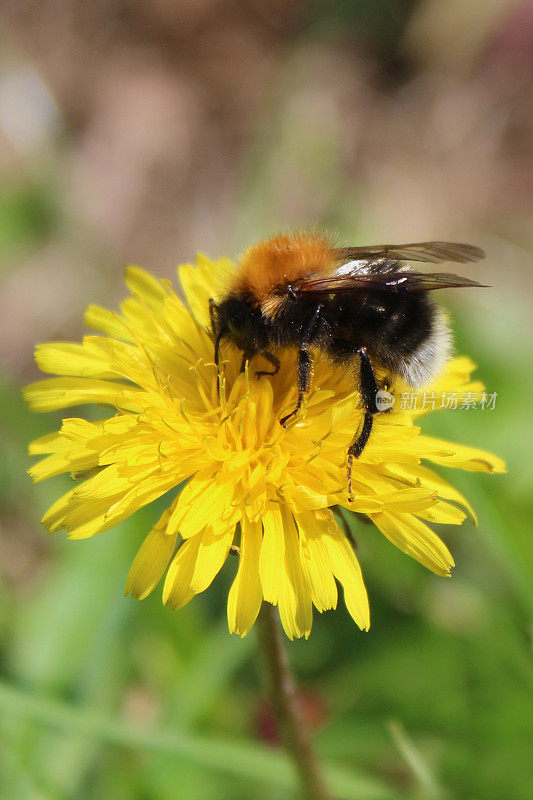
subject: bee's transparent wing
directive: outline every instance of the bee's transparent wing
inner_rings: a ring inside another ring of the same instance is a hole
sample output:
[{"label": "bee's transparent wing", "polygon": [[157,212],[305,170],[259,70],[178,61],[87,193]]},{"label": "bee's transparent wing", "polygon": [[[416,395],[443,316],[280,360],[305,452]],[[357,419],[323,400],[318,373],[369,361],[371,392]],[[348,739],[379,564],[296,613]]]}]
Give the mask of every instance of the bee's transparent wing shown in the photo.
[{"label": "bee's transparent wing", "polygon": [[437,263],[447,261],[461,263],[478,261],[486,256],[485,252],[480,248],[469,244],[434,241],[393,245],[383,245],[337,248],[334,253],[339,263],[351,260],[376,259],[382,258],[403,261],[413,261]]},{"label": "bee's transparent wing", "polygon": [[334,275],[330,277],[305,280],[295,285],[292,290],[299,295],[308,294],[343,294],[352,292],[371,291],[408,292],[428,291],[441,288],[482,287],[487,285],[450,273],[423,273],[397,270],[382,273],[378,272],[365,274],[343,275]]}]

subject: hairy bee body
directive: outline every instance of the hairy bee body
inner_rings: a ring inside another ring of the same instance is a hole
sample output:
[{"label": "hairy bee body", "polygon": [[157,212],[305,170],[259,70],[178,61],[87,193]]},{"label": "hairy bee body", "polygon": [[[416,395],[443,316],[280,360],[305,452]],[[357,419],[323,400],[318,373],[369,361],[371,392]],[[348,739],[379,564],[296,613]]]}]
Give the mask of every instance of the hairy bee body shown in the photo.
[{"label": "hairy bee body", "polygon": [[[356,361],[360,348],[365,348],[373,363],[394,375],[399,375],[412,386],[417,386],[434,375],[449,356],[451,341],[442,311],[426,293],[395,293],[373,290],[341,295],[332,292],[320,297],[321,314],[307,345],[321,351],[336,364],[346,366]],[[301,279],[336,274],[332,248],[318,250],[323,262],[307,263],[300,253],[299,271],[287,269],[284,273],[277,269],[274,277],[277,282],[270,285],[267,292],[258,293],[248,271],[241,269],[227,295],[217,306],[217,326],[224,331],[223,340],[232,343],[250,358],[255,354],[287,347],[299,348],[307,326],[317,307],[317,296],[293,291]],[[268,270],[268,253],[263,242],[260,259],[267,276],[274,270]],[[276,237],[274,251],[279,258],[271,257],[270,264],[279,264],[280,237]],[[301,238],[292,243],[294,249],[302,249]],[[359,264],[357,274],[365,274],[366,264]],[[253,248],[246,256],[245,264],[254,258]],[[316,241],[313,237],[314,251],[312,255],[316,258]]]},{"label": "hairy bee body", "polygon": [[311,383],[313,350],[318,350],[340,368],[351,369],[358,377],[363,415],[362,427],[348,450],[348,493],[352,497],[351,474],[353,460],[361,455],[371,433],[373,416],[381,411],[377,406],[378,385],[374,369],[384,372],[389,385],[396,375],[415,388],[437,374],[450,355],[451,339],[444,314],[427,293],[433,289],[482,285],[466,278],[447,273],[419,273],[406,264],[408,260],[436,262],[445,260],[462,262],[479,260],[484,254],[480,249],[470,245],[440,242],[337,248],[328,237],[313,234],[297,233],[279,235],[250,248],[240,260],[238,269],[224,297],[210,301],[211,322],[215,345],[215,362],[219,364],[219,348],[224,343],[230,343],[243,351],[243,366],[258,353],[266,357],[275,369],[271,372],[261,371],[258,375],[276,374],[281,366],[275,352],[289,347],[297,350],[297,374],[298,400],[293,411],[279,421],[284,426],[299,410]]}]

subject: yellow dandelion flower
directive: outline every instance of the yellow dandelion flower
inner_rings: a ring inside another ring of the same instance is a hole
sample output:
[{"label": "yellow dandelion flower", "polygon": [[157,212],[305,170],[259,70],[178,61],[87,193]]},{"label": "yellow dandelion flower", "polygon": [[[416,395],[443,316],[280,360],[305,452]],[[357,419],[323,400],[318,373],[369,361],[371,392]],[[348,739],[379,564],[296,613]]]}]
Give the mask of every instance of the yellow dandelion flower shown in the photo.
[{"label": "yellow dandelion flower", "polygon": [[[118,314],[93,305],[86,312],[86,324],[104,335],[85,336],[82,343],[56,342],[37,346],[36,361],[42,371],[57,375],[25,387],[25,398],[34,411],[48,411],[91,402],[110,408],[109,417],[97,421],[65,418],[59,431],[35,440],[29,452],[44,457],[28,471],[35,482],[66,472],[76,478],[75,486],[48,509],[42,521],[50,533],[64,528],[72,539],[87,538],[110,528],[169,491],[181,487],[138,551],[127,578],[126,593],[144,599],[165,575],[162,601],[177,610],[212,583],[233,547],[239,554],[238,569],[229,593],[227,609],[230,631],[244,636],[253,625],[263,600],[278,606],[283,627],[290,638],[310,635],[313,604],[320,612],[337,607],[337,583],[342,586],[347,610],[362,630],[370,627],[369,604],[359,564],[349,540],[339,527],[332,507],[338,506],[368,517],[392,543],[439,575],[448,575],[454,562],[450,552],[426,522],[460,524],[472,509],[460,493],[421,461],[485,472],[504,472],[503,461],[485,451],[424,436],[414,422],[423,411],[396,404],[390,413],[377,415],[371,440],[353,467],[354,502],[349,501],[346,483],[346,451],[362,419],[352,378],[318,357],[306,406],[286,430],[278,421],[296,402],[295,356],[282,352],[280,373],[255,379],[256,364],[240,373],[241,353],[224,348],[220,385],[213,359],[213,342],[209,332],[208,298],[219,295],[234,265],[228,260],[213,262],[199,255],[196,265],[181,266],[180,276],[188,307],[167,283],[131,266],[125,276],[131,293]],[[420,391],[435,393],[437,408],[444,392],[470,393],[477,398],[484,388],[470,379],[473,363],[464,357],[452,360],[435,382]],[[396,385],[392,390],[398,398],[403,387]]]}]

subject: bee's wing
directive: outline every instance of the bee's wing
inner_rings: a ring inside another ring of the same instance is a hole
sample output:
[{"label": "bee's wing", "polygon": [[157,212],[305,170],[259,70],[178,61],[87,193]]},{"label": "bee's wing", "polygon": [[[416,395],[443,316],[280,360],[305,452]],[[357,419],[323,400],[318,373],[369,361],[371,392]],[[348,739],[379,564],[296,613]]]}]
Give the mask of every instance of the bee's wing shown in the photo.
[{"label": "bee's wing", "polygon": [[292,288],[298,295],[307,294],[340,294],[367,291],[411,292],[426,291],[442,288],[473,287],[482,287],[487,285],[450,273],[424,273],[397,270],[383,273],[376,273],[345,275],[334,275],[329,277],[304,280]]},{"label": "bee's wing", "polygon": [[333,251],[339,261],[357,260],[382,258],[400,260],[438,263],[444,261],[448,261],[461,263],[478,261],[486,256],[485,252],[480,248],[469,244],[434,241],[396,245],[382,245],[338,248]]}]

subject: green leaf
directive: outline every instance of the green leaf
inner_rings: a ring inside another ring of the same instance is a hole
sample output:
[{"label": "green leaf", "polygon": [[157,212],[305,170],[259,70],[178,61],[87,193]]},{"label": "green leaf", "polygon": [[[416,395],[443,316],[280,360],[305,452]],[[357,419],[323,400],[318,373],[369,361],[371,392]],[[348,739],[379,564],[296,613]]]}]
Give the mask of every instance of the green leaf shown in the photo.
[{"label": "green leaf", "polygon": [[[297,787],[295,775],[291,764],[286,756],[267,747],[242,741],[159,730],[136,728],[129,724],[80,708],[74,708],[42,696],[27,694],[5,683],[0,683],[0,708],[3,714],[22,716],[40,724],[124,747],[179,755],[200,766],[236,776],[251,778],[255,781],[265,781],[291,791]],[[325,766],[325,776],[337,800],[398,800],[401,796],[382,782],[333,764]]]}]

